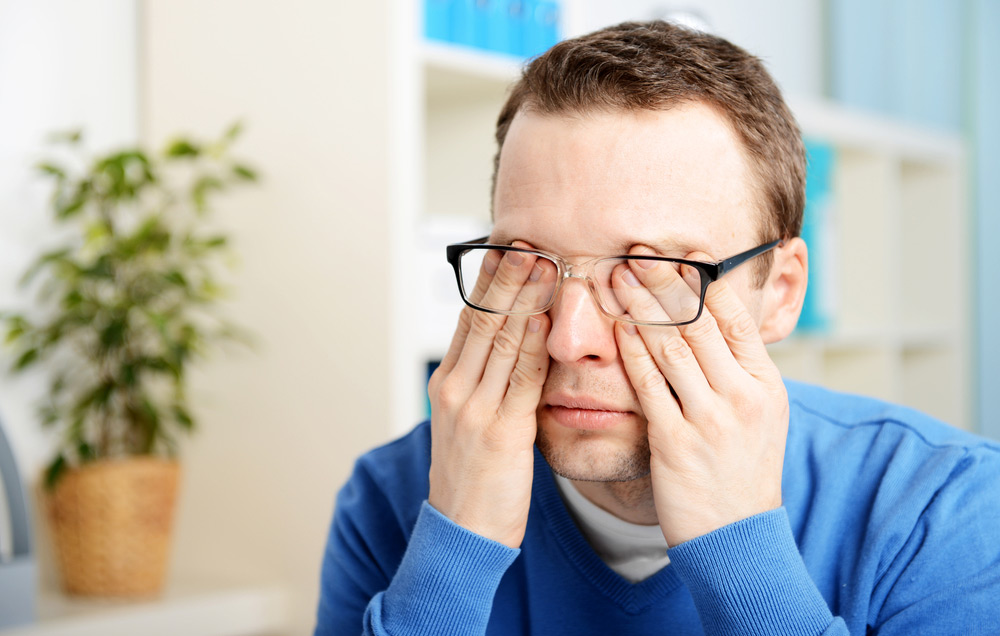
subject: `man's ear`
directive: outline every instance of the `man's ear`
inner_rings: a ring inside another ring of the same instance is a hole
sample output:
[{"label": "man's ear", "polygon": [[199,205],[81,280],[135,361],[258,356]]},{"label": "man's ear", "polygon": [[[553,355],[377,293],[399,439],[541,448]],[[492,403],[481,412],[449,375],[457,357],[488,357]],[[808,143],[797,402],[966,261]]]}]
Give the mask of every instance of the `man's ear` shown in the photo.
[{"label": "man's ear", "polygon": [[782,340],[794,330],[801,312],[806,291],[808,276],[808,251],[805,242],[800,238],[793,238],[774,250],[774,260],[767,282],[763,290],[764,298],[760,333],[764,342],[768,344]]}]

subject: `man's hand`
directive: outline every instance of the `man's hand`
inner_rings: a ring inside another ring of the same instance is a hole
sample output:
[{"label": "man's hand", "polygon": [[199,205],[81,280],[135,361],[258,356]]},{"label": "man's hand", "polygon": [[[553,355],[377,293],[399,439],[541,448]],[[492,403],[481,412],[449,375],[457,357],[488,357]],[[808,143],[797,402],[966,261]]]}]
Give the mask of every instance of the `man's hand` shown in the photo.
[{"label": "man's hand", "polygon": [[[626,370],[648,421],[652,486],[658,519],[668,544],[674,546],[739,520],[780,507],[783,460],[789,415],[787,396],[780,374],[768,355],[752,317],[724,278],[709,285],[704,310],[698,321],[681,327],[636,327],[623,323],[616,324],[616,337]],[[664,318],[677,303],[677,285],[690,289],[673,266],[636,260],[631,268],[622,266],[612,279],[615,291],[629,308],[646,307],[643,316],[659,310]],[[636,253],[652,253],[645,248],[636,248]]]},{"label": "man's hand", "polygon": [[[536,434],[536,410],[547,373],[549,359],[545,344],[550,323],[546,315],[505,317],[464,308],[449,351],[430,379],[432,442],[429,503],[454,522],[478,534],[515,548],[520,546],[526,529],[533,473],[533,445]],[[470,299],[474,302],[486,298],[491,306],[515,308],[535,303],[531,296],[545,286],[525,283],[555,279],[555,268],[529,254],[493,251],[487,256]]]}]

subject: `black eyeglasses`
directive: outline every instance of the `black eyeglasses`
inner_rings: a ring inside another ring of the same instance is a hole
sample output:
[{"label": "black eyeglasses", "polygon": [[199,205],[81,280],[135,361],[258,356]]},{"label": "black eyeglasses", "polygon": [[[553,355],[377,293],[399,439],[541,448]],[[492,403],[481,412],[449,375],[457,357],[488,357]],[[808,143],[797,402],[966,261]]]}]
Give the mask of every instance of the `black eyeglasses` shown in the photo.
[{"label": "black eyeglasses", "polygon": [[[600,310],[614,320],[645,326],[678,326],[692,323],[701,316],[708,286],[740,265],[781,245],[781,240],[772,241],[715,263],[646,255],[626,255],[595,258],[579,264],[571,264],[559,256],[538,250],[487,244],[488,236],[471,241],[447,246],[447,258],[454,270],[463,301],[475,310],[504,315],[532,315],[546,312],[553,306],[566,278],[577,278],[585,281]],[[492,274],[500,286],[474,300],[471,293],[483,270]]]}]

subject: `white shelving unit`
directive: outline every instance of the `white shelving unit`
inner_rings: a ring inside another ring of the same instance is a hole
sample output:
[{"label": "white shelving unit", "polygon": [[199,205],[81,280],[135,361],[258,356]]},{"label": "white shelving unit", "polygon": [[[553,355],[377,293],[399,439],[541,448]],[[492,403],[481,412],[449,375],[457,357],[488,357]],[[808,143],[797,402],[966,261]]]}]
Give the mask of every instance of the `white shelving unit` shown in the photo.
[{"label": "white shelving unit", "polygon": [[[771,355],[787,377],[911,405],[961,427],[970,428],[968,244],[964,182],[964,148],[957,137],[916,128],[818,101],[793,99],[789,101],[806,137],[834,145],[836,156],[833,185],[836,226],[836,310],[831,331],[822,335],[797,335],[770,347]],[[459,47],[423,43],[418,40],[412,52],[414,77],[409,98],[419,114],[401,128],[412,162],[398,164],[406,200],[394,210],[401,227],[421,236],[421,228],[447,226],[449,219],[475,220],[488,228],[490,178],[495,147],[493,136],[496,117],[521,64],[518,60]],[[424,379],[427,359],[443,355],[449,341],[415,341],[405,326],[391,349],[394,372],[394,432],[401,432],[425,415]],[[437,249],[441,265],[434,272],[402,265],[415,262],[412,234],[399,240],[400,303],[394,323],[412,324],[413,309],[429,303],[416,294],[421,276],[444,277],[453,285],[443,251],[445,240],[425,242],[423,250]],[[454,318],[438,333],[450,333],[461,304],[456,292],[450,300]],[[448,300],[440,300],[424,313],[447,316]]]}]

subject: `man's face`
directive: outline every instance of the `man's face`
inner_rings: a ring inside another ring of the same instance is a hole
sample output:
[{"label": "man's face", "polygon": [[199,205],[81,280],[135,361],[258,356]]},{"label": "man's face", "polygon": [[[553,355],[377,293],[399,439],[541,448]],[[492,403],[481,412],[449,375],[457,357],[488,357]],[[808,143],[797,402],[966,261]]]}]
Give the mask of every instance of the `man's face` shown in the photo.
[{"label": "man's face", "polygon": [[[512,122],[502,150],[494,202],[495,226],[491,242],[525,241],[533,247],[563,256],[571,263],[626,253],[635,245],[647,246],[666,256],[718,261],[756,246],[760,240],[748,169],[737,138],[720,114],[704,104],[688,103],[664,111],[614,112],[569,116],[553,116],[520,112]],[[615,339],[612,320],[600,312],[582,279],[568,279],[550,313],[551,327],[547,345],[551,361],[538,410],[538,446],[555,472],[571,479],[593,481],[628,481],[649,474],[649,454],[645,418],[625,371]],[[754,266],[749,264],[726,276],[760,325],[761,292],[752,288]]]}]

